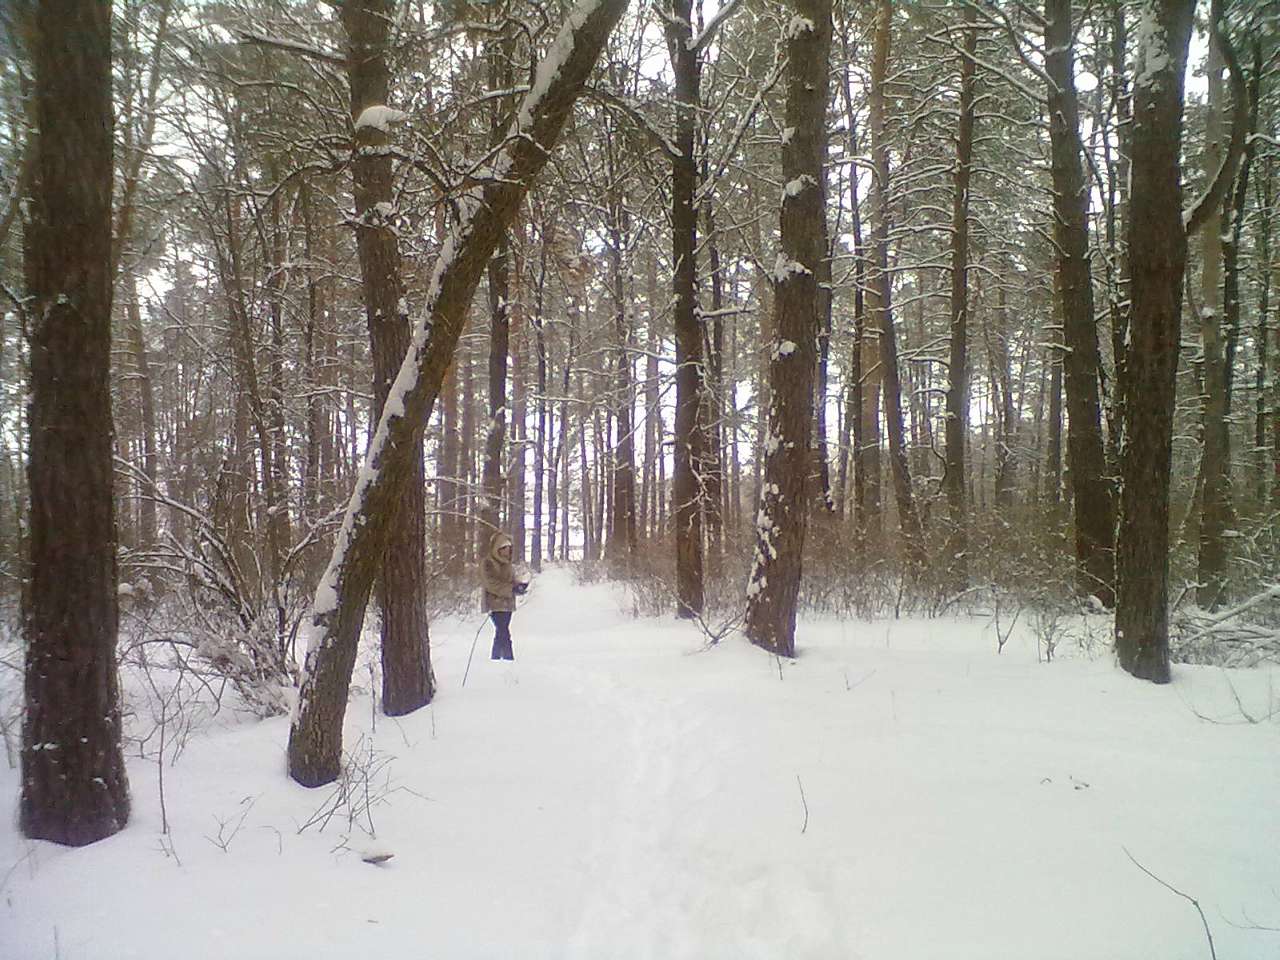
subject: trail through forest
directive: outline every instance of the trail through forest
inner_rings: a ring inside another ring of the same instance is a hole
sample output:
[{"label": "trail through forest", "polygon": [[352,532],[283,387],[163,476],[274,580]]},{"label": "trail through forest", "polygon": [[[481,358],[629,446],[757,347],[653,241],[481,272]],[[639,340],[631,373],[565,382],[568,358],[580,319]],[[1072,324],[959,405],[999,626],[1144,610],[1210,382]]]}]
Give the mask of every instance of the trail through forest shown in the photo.
[{"label": "trail through forest", "polygon": [[[442,691],[433,706],[397,721],[372,716],[363,663],[345,734],[357,770],[347,801],[330,789],[302,790],[283,775],[286,719],[249,723],[228,708],[198,720],[173,763],[176,731],[167,731],[164,835],[157,777],[158,734],[129,750],[135,816],[122,834],[78,851],[22,840],[11,817],[0,831],[0,955],[15,958],[431,957],[450,958],[1044,958],[1208,957],[1203,927],[1194,907],[1144,875],[1125,853],[1202,904],[1221,958],[1275,957],[1280,934],[1247,927],[1280,925],[1278,720],[1244,721],[1280,706],[1275,670],[1231,671],[1179,666],[1170,688],[1134,683],[1104,654],[1039,663],[1032,632],[1016,633],[999,656],[988,618],[879,622],[802,621],[800,657],[779,662],[735,636],[710,649],[692,624],[636,616],[616,586],[577,584],[567,569],[544,573],[514,619],[515,663],[488,661],[489,628],[482,630],[466,687],[460,685],[479,616],[436,624],[432,642]],[[143,691],[126,682],[131,735],[154,728]],[[0,788],[17,796],[15,769]]]}]

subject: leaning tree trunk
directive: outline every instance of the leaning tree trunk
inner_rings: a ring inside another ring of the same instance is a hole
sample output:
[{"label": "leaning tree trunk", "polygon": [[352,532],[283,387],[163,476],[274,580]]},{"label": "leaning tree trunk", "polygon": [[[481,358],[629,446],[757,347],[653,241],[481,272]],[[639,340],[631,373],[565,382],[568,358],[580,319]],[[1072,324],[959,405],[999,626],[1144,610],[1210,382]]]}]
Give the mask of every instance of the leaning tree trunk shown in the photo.
[{"label": "leaning tree trunk", "polygon": [[113,495],[113,429],[109,380],[111,351],[113,126],[111,95],[111,4],[105,0],[47,0],[35,6],[33,53],[36,129],[31,221],[27,236],[31,328],[29,452],[31,576],[27,619],[20,822],[24,836],[73,845],[89,844],[122,830],[129,817],[129,791],[121,747],[121,719],[115,651],[118,629],[116,535]]},{"label": "leaning tree trunk", "polygon": [[1170,680],[1168,627],[1169,502],[1173,417],[1187,239],[1182,217],[1180,158],[1183,111],[1183,83],[1195,0],[1146,0],[1135,71],[1128,248],[1130,261],[1132,305],[1123,410],[1125,443],[1121,459],[1121,496],[1117,548],[1116,649],[1121,666],[1135,676],[1161,683]]},{"label": "leaning tree trunk", "polygon": [[819,300],[818,275],[826,253],[822,162],[825,155],[828,66],[832,29],[830,0],[795,0],[796,14],[787,33],[787,78],[786,125],[792,132],[782,146],[783,193],[781,215],[781,247],[775,268],[774,342],[770,363],[770,402],[763,478],[756,525],[755,548],[747,589],[745,631],[751,642],[781,656],[794,656],[796,610],[801,577],[801,560],[810,506],[808,499]]},{"label": "leaning tree trunk", "polygon": [[1069,425],[1067,460],[1072,482],[1078,590],[1083,596],[1096,595],[1107,608],[1114,604],[1114,507],[1108,479],[1102,434],[1099,389],[1100,361],[1089,256],[1088,214],[1089,194],[1082,166],[1078,100],[1075,86],[1071,0],[1046,0],[1046,71],[1049,81],[1048,97],[1055,242],[1063,322],[1063,374]]},{"label": "leaning tree trunk", "polygon": [[703,434],[700,413],[703,384],[702,332],[696,314],[696,255],[697,211],[694,200],[697,172],[694,146],[699,98],[699,55],[692,47],[691,0],[671,0],[671,15],[666,24],[667,40],[675,81],[676,109],[675,155],[672,159],[673,310],[676,354],[676,397],[672,494],[676,541],[677,616],[688,618],[701,614],[704,604],[702,522],[704,493],[697,469],[703,458]]},{"label": "leaning tree trunk", "polygon": [[[411,459],[409,481],[395,504],[378,577],[381,624],[382,701],[386,715],[404,715],[432,701],[435,687],[429,652],[429,632],[425,603],[425,483],[421,432],[408,452]],[[356,218],[356,237],[374,370],[374,417],[380,416],[410,342],[410,323],[400,275],[400,258],[392,208],[394,201],[391,159],[383,149],[387,139],[385,123],[366,122],[357,126],[353,172]],[[386,107],[390,80],[386,60],[393,0],[353,0],[340,11],[350,44],[348,71],[352,118],[360,121],[365,110]]]},{"label": "leaning tree trunk", "polygon": [[886,131],[887,85],[893,14],[892,0],[879,0],[871,71],[870,114],[873,171],[871,197],[873,218],[870,323],[878,329],[885,418],[888,434],[891,471],[907,561],[915,568],[921,569],[926,561],[921,524],[916,507],[904,435],[902,396],[891,295],[892,281],[889,269],[889,148]]},{"label": "leaning tree trunk", "polygon": [[464,195],[462,218],[439,255],[427,289],[426,302],[391,394],[384,406],[327,569],[318,587],[310,619],[311,634],[299,699],[290,734],[288,754],[289,774],[302,785],[317,786],[333,781],[340,774],[342,722],[363,619],[372,585],[390,536],[395,507],[415,478],[415,452],[464,325],[466,312],[488,260],[548,156],[605,43],[626,6],[625,0],[585,0],[568,15],[567,22],[536,70],[501,151],[492,159],[493,181]]},{"label": "leaning tree trunk", "polygon": [[965,493],[966,469],[966,448],[969,429],[968,336],[969,302],[968,282],[970,190],[974,139],[976,73],[974,60],[977,44],[976,9],[967,5],[964,9],[963,54],[960,59],[960,92],[952,218],[950,297],[951,336],[949,350],[949,382],[946,397],[945,444],[945,486],[951,529],[947,544],[944,568],[948,570],[952,588],[961,589],[968,585],[968,519]]}]

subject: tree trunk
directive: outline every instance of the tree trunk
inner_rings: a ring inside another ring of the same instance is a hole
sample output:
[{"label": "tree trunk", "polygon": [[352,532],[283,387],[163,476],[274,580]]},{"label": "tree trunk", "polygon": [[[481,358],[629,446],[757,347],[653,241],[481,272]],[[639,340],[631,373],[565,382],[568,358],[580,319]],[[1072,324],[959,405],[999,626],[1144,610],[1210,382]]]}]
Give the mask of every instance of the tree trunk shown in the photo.
[{"label": "tree trunk", "polygon": [[143,448],[142,470],[145,478],[139,491],[141,496],[139,542],[144,549],[154,547],[157,536],[157,515],[156,506],[158,459],[156,443],[157,433],[155,406],[155,390],[137,294],[135,277],[131,271],[128,278],[127,305],[131,346],[134,357],[141,417],[141,436]]},{"label": "tree trunk", "polygon": [[[704,452],[702,470],[707,548],[711,551],[708,566],[713,579],[719,576],[724,560],[724,478],[723,433],[724,429],[723,356],[724,307],[723,282],[719,245],[714,216],[714,198],[709,194],[704,203],[708,256],[711,284],[711,321],[703,320],[703,347],[707,362],[707,377],[704,391],[702,416],[705,427],[703,438]],[[703,169],[705,179],[708,161],[704,152]]]},{"label": "tree trunk", "polygon": [[1108,481],[1102,436],[1099,385],[1100,359],[1095,318],[1088,236],[1089,190],[1084,178],[1075,77],[1071,0],[1046,0],[1046,71],[1049,81],[1049,107],[1055,243],[1057,252],[1058,292],[1062,299],[1064,352],[1063,373],[1069,423],[1067,458],[1073,489],[1078,590],[1083,596],[1094,595],[1107,607],[1114,605],[1114,506]]},{"label": "tree trunk", "polygon": [[977,43],[976,8],[966,5],[964,9],[964,54],[960,59],[960,94],[952,218],[952,243],[951,247],[949,381],[946,397],[945,442],[945,485],[951,529],[946,551],[946,568],[950,571],[951,587],[959,590],[968,585],[968,520],[965,493],[966,465],[966,446],[969,429],[968,319],[969,315],[968,275],[970,190],[975,119],[975,56]]},{"label": "tree trunk", "polygon": [[870,112],[873,175],[871,200],[873,211],[870,323],[879,331],[879,356],[892,475],[906,557],[911,565],[920,569],[926,562],[922,531],[916,507],[904,435],[901,388],[892,304],[888,249],[889,241],[889,147],[886,132],[887,95],[886,90],[892,30],[893,9],[892,0],[878,0],[874,48],[871,71]]},{"label": "tree trunk", "polygon": [[[378,593],[381,609],[382,706],[388,716],[404,715],[430,702],[434,693],[425,602],[425,485],[422,432],[417,430],[408,454],[409,474],[402,495],[390,505],[389,530],[378,577]],[[357,241],[374,373],[374,420],[380,419],[410,342],[410,322],[400,276],[400,258],[393,211],[394,199],[391,158],[378,149],[386,144],[387,134],[378,123],[357,128],[353,169]],[[386,57],[393,7],[391,0],[354,0],[341,8],[341,18],[350,43],[348,72],[353,120],[368,108],[387,105],[390,81]]]},{"label": "tree trunk", "polygon": [[[1203,360],[1203,440],[1201,465],[1200,521],[1198,542],[1197,601],[1208,610],[1217,607],[1225,589],[1226,549],[1224,534],[1232,513],[1229,485],[1229,445],[1227,377],[1222,317],[1223,297],[1223,205],[1213,205],[1200,236],[1201,264],[1200,302],[1198,308]],[[1211,181],[1224,156],[1224,59],[1216,28],[1211,29],[1207,69],[1208,91],[1205,162],[1206,176]],[[1212,0],[1210,18],[1215,22],[1222,16],[1222,0]]]},{"label": "tree trunk", "polygon": [[35,6],[32,56],[35,75],[34,185],[26,255],[31,303],[29,488],[31,579],[26,625],[25,702],[21,762],[20,826],[26,837],[80,846],[122,830],[129,817],[129,791],[121,747],[121,721],[115,653],[118,621],[110,379],[112,282],[112,140],[111,5],[105,0],[47,0]]},{"label": "tree trunk", "polygon": [[1174,402],[1187,239],[1183,224],[1180,161],[1183,108],[1183,84],[1194,6],[1193,0],[1148,0],[1147,17],[1139,34],[1134,93],[1129,240],[1132,300],[1130,339],[1124,395],[1124,448],[1121,460],[1122,489],[1117,554],[1116,650],[1121,666],[1135,676],[1161,683],[1170,680],[1168,629],[1169,499]]},{"label": "tree trunk", "polygon": [[[549,482],[554,490],[554,466],[548,479],[546,466],[547,458],[546,453],[550,439],[548,435],[548,361],[544,327],[544,296],[547,264],[548,238],[545,229],[539,247],[539,270],[535,296],[535,314],[533,318],[533,330],[537,369],[536,430],[534,454],[533,526],[531,544],[531,557],[534,570],[539,572],[542,568],[544,519],[543,512],[544,490]],[[552,496],[550,515],[554,517],[555,510],[554,497]],[[554,543],[554,523],[551,521],[550,540]]]},{"label": "tree trunk", "polygon": [[775,267],[775,342],[770,361],[771,399],[763,481],[756,526],[755,547],[748,583],[744,629],[751,642],[781,656],[794,656],[796,609],[801,578],[801,560],[808,521],[816,341],[819,330],[818,276],[825,253],[823,176],[826,136],[827,75],[832,29],[830,0],[795,0],[796,14],[787,33],[786,127],[792,132],[782,146],[783,195],[781,214],[781,247]]},{"label": "tree trunk", "polygon": [[1259,511],[1265,511],[1272,490],[1280,497],[1280,448],[1270,437],[1268,408],[1280,419],[1280,405],[1277,401],[1277,378],[1271,370],[1276,360],[1269,343],[1269,322],[1272,273],[1272,233],[1275,215],[1274,185],[1275,169],[1273,156],[1267,155],[1255,191],[1259,213],[1254,238],[1258,288],[1257,358],[1254,438],[1256,457],[1255,488]]},{"label": "tree trunk", "polygon": [[1046,345],[1046,362],[1049,366],[1047,445],[1045,480],[1045,498],[1047,503],[1054,507],[1060,505],[1062,494],[1062,409],[1063,349],[1061,341],[1062,333],[1062,297],[1056,293],[1057,281],[1055,277],[1054,315],[1057,321]]},{"label": "tree trunk", "polygon": [[[866,438],[867,417],[865,411],[868,393],[875,394],[875,387],[868,391],[864,388],[865,372],[864,358],[868,355],[866,340],[865,290],[867,261],[864,243],[856,168],[849,176],[849,200],[851,212],[851,227],[854,240],[854,326],[849,365],[845,422],[848,433],[853,476],[853,504],[856,528],[860,533],[866,533],[870,511],[879,525],[879,460],[877,400],[871,401],[876,441],[874,452],[868,449]],[[842,72],[842,93],[847,129],[847,154],[857,156],[856,116],[853,105],[850,72],[847,66]],[[842,504],[847,502],[847,469],[842,458],[840,486]],[[846,62],[850,59],[847,37],[844,42]]]},{"label": "tree trunk", "polygon": [[1018,415],[1014,405],[1008,340],[1010,328],[1008,315],[1006,287],[1002,284],[997,291],[999,328],[992,334],[989,320],[985,325],[988,332],[992,367],[992,392],[999,397],[999,429],[995,437],[994,501],[998,509],[1006,511],[1013,506],[1016,487],[1016,460],[1014,453]]},{"label": "tree trunk", "polygon": [[514,558],[522,563],[528,559],[526,513],[527,417],[528,411],[529,333],[527,319],[527,307],[524,297],[526,279],[525,264],[527,248],[523,227],[513,233],[512,255],[510,325],[515,342],[512,352],[512,367],[511,476],[507,487],[508,523],[514,544]]},{"label": "tree trunk", "polygon": [[660,442],[660,407],[658,354],[662,346],[658,324],[657,255],[649,257],[647,278],[648,296],[644,400],[645,408],[645,441],[643,481],[641,498],[645,520],[643,526],[646,538],[658,538],[661,528],[661,515],[658,508],[658,460],[661,455]]},{"label": "tree trunk", "polygon": [[462,197],[462,217],[435,265],[427,294],[427,300],[392,392],[385,404],[328,567],[317,591],[310,619],[312,634],[288,749],[289,774],[302,785],[317,786],[336,780],[341,771],[342,722],[366,604],[388,540],[395,506],[415,480],[415,450],[456,347],[472,297],[487,262],[513,218],[534,177],[541,170],[599,54],[625,7],[625,0],[585,0],[573,12],[538,68],[504,145],[491,162],[498,176],[486,186],[474,188]]},{"label": "tree trunk", "polygon": [[697,315],[696,274],[697,209],[694,204],[697,170],[694,148],[699,98],[700,71],[699,54],[692,48],[691,0],[671,0],[671,18],[665,22],[666,36],[675,81],[676,115],[675,146],[679,154],[672,159],[673,312],[676,354],[676,406],[674,432],[673,508],[676,538],[677,617],[690,618],[699,615],[704,607],[702,521],[704,495],[698,470],[703,458],[704,433],[700,415],[703,389],[702,334]]},{"label": "tree trunk", "polygon": [[[502,509],[505,491],[504,475],[507,419],[507,386],[510,334],[510,235],[503,237],[488,265],[488,295],[490,314],[488,365],[488,400],[481,484],[481,499],[477,529],[476,557],[487,557],[489,540],[502,527]],[[510,43],[504,39],[494,39],[486,47],[489,89],[504,90],[511,88]],[[506,113],[503,98],[490,102],[490,147],[495,148],[500,145],[505,132],[503,119]]]},{"label": "tree trunk", "polygon": [[[607,549],[615,572],[628,572],[637,547],[634,436],[633,426],[634,394],[630,348],[630,325],[627,306],[625,265],[630,262],[627,247],[630,230],[629,217],[621,190],[612,180],[618,175],[616,169],[610,169],[610,178],[612,186],[608,213],[609,221],[609,282],[612,299],[615,345],[615,412],[618,434],[612,453],[613,494]],[[614,166],[611,148],[610,165]]]}]

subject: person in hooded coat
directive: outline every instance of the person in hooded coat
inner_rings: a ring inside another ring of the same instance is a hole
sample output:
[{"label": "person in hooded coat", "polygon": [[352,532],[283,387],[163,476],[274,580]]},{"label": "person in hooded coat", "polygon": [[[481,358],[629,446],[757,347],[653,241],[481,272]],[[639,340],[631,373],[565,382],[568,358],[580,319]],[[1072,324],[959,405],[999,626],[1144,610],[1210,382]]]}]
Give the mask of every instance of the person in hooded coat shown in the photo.
[{"label": "person in hooded coat", "polygon": [[512,560],[513,542],[505,533],[497,532],[491,537],[488,554],[482,562],[482,610],[488,613],[495,627],[491,659],[514,660],[510,630],[510,621],[515,608],[515,596],[523,591],[524,584],[517,579]]}]

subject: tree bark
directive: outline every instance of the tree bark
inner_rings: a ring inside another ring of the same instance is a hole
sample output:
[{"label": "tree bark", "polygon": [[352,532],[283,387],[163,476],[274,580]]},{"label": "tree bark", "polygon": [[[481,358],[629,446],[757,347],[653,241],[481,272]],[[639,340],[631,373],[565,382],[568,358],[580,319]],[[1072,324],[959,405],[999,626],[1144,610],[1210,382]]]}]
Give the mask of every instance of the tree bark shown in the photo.
[{"label": "tree bark", "polygon": [[666,38],[675,80],[676,114],[675,145],[678,153],[672,160],[673,309],[676,355],[676,403],[674,433],[673,506],[676,540],[677,617],[692,618],[703,610],[703,538],[702,527],[704,492],[698,470],[703,458],[704,433],[700,415],[703,387],[702,333],[697,314],[696,271],[697,210],[694,204],[697,170],[694,149],[700,78],[699,54],[692,48],[691,0],[671,0],[671,16],[666,22]]},{"label": "tree bark", "polygon": [[911,566],[922,568],[926,561],[922,530],[916,506],[904,436],[902,397],[891,292],[892,280],[889,270],[889,148],[886,131],[887,97],[886,91],[892,31],[893,0],[877,0],[877,15],[871,73],[870,108],[873,177],[871,198],[873,218],[871,278],[872,301],[868,320],[878,330],[880,346],[879,355],[892,478],[906,557]]},{"label": "tree bark", "polygon": [[607,544],[609,559],[616,572],[627,572],[637,549],[634,432],[634,391],[630,345],[631,325],[627,306],[626,285],[627,267],[631,259],[629,252],[630,221],[621,185],[616,182],[619,173],[614,151],[617,147],[610,128],[607,144],[609,156],[608,238],[609,284],[612,303],[614,335],[614,386],[617,396],[614,406],[617,425],[617,441],[612,450],[612,483],[613,495]]},{"label": "tree bark", "polygon": [[27,618],[20,824],[24,836],[79,846],[110,836],[123,828],[129,817],[129,792],[121,745],[121,720],[115,652],[118,629],[116,535],[113,495],[113,430],[109,381],[111,348],[113,131],[111,53],[111,5],[105,0],[47,0],[34,7],[35,128],[33,205],[26,250],[31,311],[29,461],[31,578]]},{"label": "tree bark", "polygon": [[775,268],[775,340],[770,363],[771,398],[763,480],[756,523],[755,546],[748,583],[744,630],[751,642],[781,656],[795,656],[795,615],[802,573],[802,554],[808,521],[816,350],[819,321],[818,277],[825,254],[823,163],[826,150],[826,112],[832,23],[830,0],[796,0],[787,36],[786,126],[791,133],[782,146],[782,169],[785,182],[781,213],[781,248]]},{"label": "tree bark", "polygon": [[131,272],[128,278],[127,303],[131,348],[133,353],[141,419],[141,435],[143,450],[142,470],[144,477],[139,491],[141,499],[139,515],[139,542],[144,549],[154,547],[157,537],[157,518],[156,501],[158,472],[157,431],[155,404],[155,390],[137,294],[136,279]]},{"label": "tree bark", "polygon": [[960,59],[960,93],[954,183],[951,242],[949,380],[946,398],[945,440],[946,492],[951,529],[946,549],[947,564],[952,589],[961,589],[968,585],[968,521],[965,491],[969,397],[968,338],[969,303],[968,282],[970,185],[972,177],[976,73],[974,61],[977,46],[976,9],[968,4],[964,9],[963,54]]},{"label": "tree bark", "polygon": [[1062,299],[1064,351],[1063,374],[1069,424],[1067,458],[1073,492],[1077,589],[1083,596],[1094,595],[1107,607],[1114,605],[1114,506],[1106,472],[1099,392],[1100,359],[1095,318],[1088,236],[1089,190],[1084,177],[1075,76],[1071,0],[1046,0],[1046,73],[1050,81],[1048,97],[1055,239],[1057,252],[1058,292]]},{"label": "tree bark", "polygon": [[[378,594],[381,610],[382,707],[387,716],[405,715],[431,702],[435,688],[429,652],[429,631],[425,606],[425,485],[422,431],[418,431],[408,452],[409,476],[401,496],[390,505],[389,530],[378,576]],[[380,418],[410,343],[410,323],[400,275],[400,258],[395,224],[392,159],[379,149],[387,140],[385,129],[376,124],[357,128],[353,165],[357,244],[374,373],[374,419]],[[349,40],[348,76],[352,119],[359,119],[367,108],[387,105],[390,81],[386,58],[393,7],[392,0],[353,0],[341,8],[341,18]]]},{"label": "tree bark", "polygon": [[1169,500],[1175,379],[1180,338],[1183,279],[1188,239],[1183,224],[1180,161],[1183,109],[1183,82],[1194,7],[1194,0],[1146,0],[1143,28],[1139,31],[1134,93],[1129,239],[1132,303],[1127,379],[1124,388],[1124,448],[1121,460],[1122,489],[1117,554],[1116,650],[1121,666],[1136,677],[1163,683],[1170,679],[1168,627]]},{"label": "tree bark", "polygon": [[[488,265],[488,295],[490,314],[487,393],[488,401],[481,483],[481,500],[477,530],[476,557],[487,557],[490,538],[502,528],[502,508],[505,497],[504,473],[507,426],[507,386],[510,337],[510,235],[504,235]],[[486,46],[489,89],[504,90],[511,88],[510,43],[504,39],[494,39]],[[501,143],[505,130],[503,100],[495,99],[490,104],[490,147],[497,147]]]},{"label": "tree bark", "polygon": [[499,177],[463,196],[463,216],[437,260],[428,289],[424,313],[417,324],[394,388],[383,410],[328,567],[317,591],[310,619],[311,638],[288,749],[289,774],[302,785],[317,786],[333,781],[340,774],[342,721],[365,608],[388,538],[395,505],[413,481],[416,442],[422,433],[459,339],[467,310],[483,270],[537,173],[541,170],[599,54],[626,5],[624,0],[586,0],[573,10],[535,73],[505,144],[492,161]]}]

